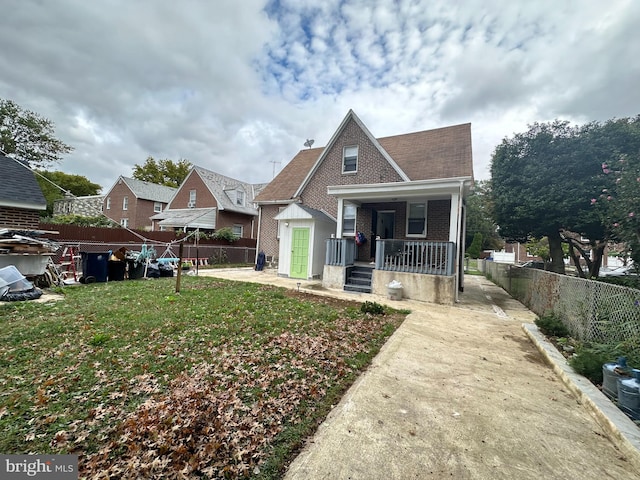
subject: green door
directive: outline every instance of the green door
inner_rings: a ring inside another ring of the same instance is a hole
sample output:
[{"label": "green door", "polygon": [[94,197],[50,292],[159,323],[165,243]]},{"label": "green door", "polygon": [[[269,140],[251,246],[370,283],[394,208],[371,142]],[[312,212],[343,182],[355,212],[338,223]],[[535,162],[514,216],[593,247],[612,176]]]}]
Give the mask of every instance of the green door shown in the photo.
[{"label": "green door", "polygon": [[290,278],[301,278],[306,279],[308,270],[309,237],[309,228],[292,228],[292,250],[291,255]]}]

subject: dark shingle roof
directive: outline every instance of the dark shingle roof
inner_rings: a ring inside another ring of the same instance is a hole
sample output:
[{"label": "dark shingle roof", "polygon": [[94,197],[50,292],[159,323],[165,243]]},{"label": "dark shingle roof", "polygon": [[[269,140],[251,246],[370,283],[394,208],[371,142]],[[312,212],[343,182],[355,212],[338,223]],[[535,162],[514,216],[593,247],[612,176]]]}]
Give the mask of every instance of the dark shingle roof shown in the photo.
[{"label": "dark shingle roof", "polygon": [[33,172],[22,162],[13,158],[0,155],[0,171],[2,174],[2,186],[0,189],[0,205],[5,206],[37,210],[42,210],[46,209],[46,200]]}]

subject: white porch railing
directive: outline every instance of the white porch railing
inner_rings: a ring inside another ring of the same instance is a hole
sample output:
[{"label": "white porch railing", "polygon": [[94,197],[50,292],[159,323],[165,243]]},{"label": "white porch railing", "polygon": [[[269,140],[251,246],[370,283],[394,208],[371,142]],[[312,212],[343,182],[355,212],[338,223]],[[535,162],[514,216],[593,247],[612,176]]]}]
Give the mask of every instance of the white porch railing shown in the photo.
[{"label": "white porch railing", "polygon": [[331,238],[326,240],[326,257],[325,264],[335,266],[350,266],[354,264],[356,253],[355,239],[351,238]]},{"label": "white porch railing", "polygon": [[454,275],[455,242],[442,242],[395,240],[377,240],[376,249],[375,268],[380,270],[437,275]]}]

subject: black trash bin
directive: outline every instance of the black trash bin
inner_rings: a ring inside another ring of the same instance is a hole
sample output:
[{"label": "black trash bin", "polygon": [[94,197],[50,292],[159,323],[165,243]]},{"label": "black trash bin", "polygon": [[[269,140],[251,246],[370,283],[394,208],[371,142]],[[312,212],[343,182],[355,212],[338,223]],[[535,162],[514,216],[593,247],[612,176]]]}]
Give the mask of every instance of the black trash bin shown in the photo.
[{"label": "black trash bin", "polygon": [[108,281],[122,281],[125,279],[126,265],[125,261],[117,260],[108,260]]},{"label": "black trash bin", "polygon": [[160,277],[173,277],[174,273],[173,267],[169,264],[165,263],[159,263],[158,267],[160,273]]},{"label": "black trash bin", "polygon": [[82,276],[80,279],[81,283],[106,282],[108,277],[108,261],[109,253],[103,253],[81,252]]},{"label": "black trash bin", "polygon": [[130,260],[126,263],[128,263],[128,277],[130,280],[143,278],[144,276],[145,262],[139,262],[135,260]]}]

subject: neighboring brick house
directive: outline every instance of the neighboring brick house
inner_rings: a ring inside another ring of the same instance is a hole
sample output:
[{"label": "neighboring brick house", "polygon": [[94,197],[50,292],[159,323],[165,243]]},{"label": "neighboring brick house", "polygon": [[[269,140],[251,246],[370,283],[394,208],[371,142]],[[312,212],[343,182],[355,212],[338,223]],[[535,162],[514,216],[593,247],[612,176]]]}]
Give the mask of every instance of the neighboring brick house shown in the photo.
[{"label": "neighboring brick house", "polygon": [[0,189],[0,228],[6,228],[23,230],[37,230],[39,226],[40,211],[46,211],[46,200],[34,174],[26,163],[0,154],[0,169],[3,179],[3,185]]},{"label": "neighboring brick house", "polygon": [[254,203],[254,198],[265,185],[260,183],[255,185],[240,181],[194,165],[189,173],[172,198],[166,210],[152,217],[154,224],[154,230],[162,230],[173,229],[186,231],[199,229],[205,232],[213,232],[228,226],[239,238],[256,238],[257,227],[256,222],[258,211]]},{"label": "neighboring brick house", "polygon": [[[356,263],[375,264],[375,271],[388,269],[391,261],[399,262],[395,271],[443,275],[451,277],[451,285],[457,284],[462,290],[462,259],[464,251],[465,198],[473,181],[471,134],[470,124],[466,124],[376,139],[351,109],[326,146],[300,151],[256,198],[260,211],[258,247],[269,258],[277,258],[278,274],[298,278],[322,277],[327,286],[349,282],[349,270],[333,269],[327,267],[350,267]],[[442,264],[435,268],[432,253],[436,251]],[[374,279],[373,291],[380,290]],[[378,283],[387,277],[380,276]]]},{"label": "neighboring brick house", "polygon": [[174,188],[126,177],[120,176],[104,197],[102,209],[105,215],[125,228],[152,230],[153,226],[151,216],[163,211],[176,191]]},{"label": "neighboring brick house", "polygon": [[76,197],[69,195],[64,198],[54,201],[53,210],[53,215],[78,215],[88,217],[94,217],[102,215],[104,195],[100,195],[80,196]]}]

